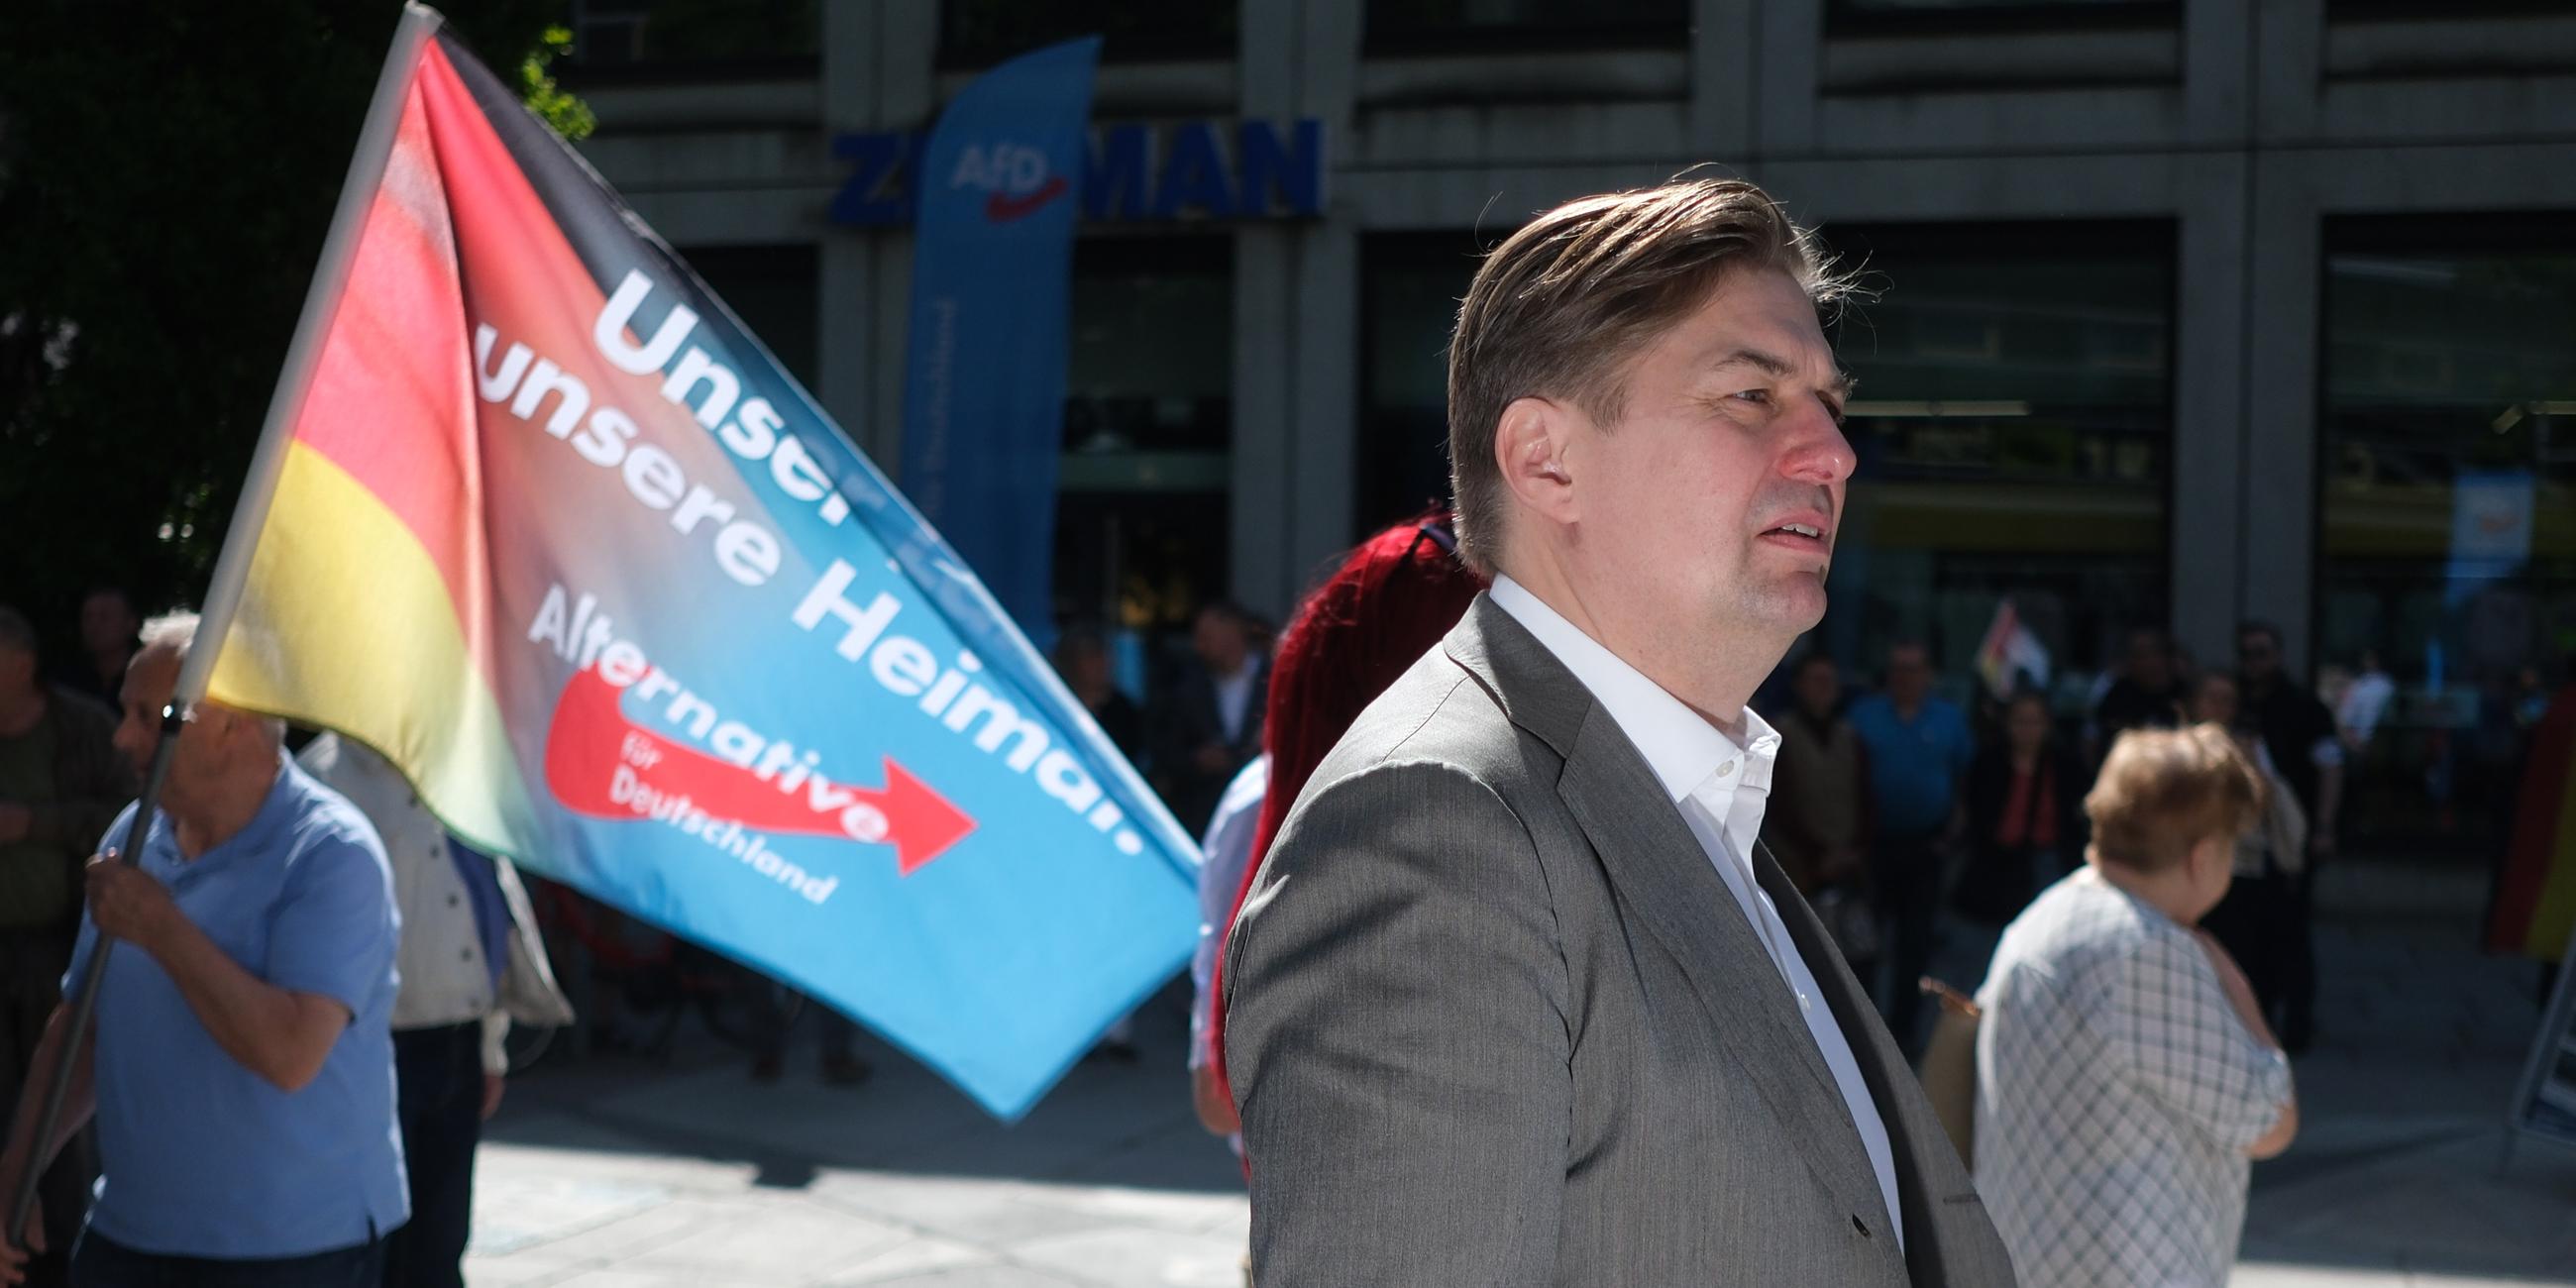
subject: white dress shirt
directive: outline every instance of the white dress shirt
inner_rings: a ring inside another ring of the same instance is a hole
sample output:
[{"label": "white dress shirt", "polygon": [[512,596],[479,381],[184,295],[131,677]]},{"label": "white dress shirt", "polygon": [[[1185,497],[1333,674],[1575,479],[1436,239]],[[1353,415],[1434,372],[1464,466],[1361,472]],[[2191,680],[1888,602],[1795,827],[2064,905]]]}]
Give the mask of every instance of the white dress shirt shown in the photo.
[{"label": "white dress shirt", "polygon": [[1201,842],[1202,864],[1198,879],[1202,921],[1191,967],[1194,988],[1188,1068],[1196,1069],[1213,1063],[1213,1053],[1207,1046],[1213,980],[1216,963],[1245,873],[1251,865],[1252,851],[1269,784],[1270,758],[1266,752],[1246,764],[1225,790]]},{"label": "white dress shirt", "polygon": [[1507,576],[1497,576],[1489,592],[1492,601],[1522,624],[1582,682],[1644,757],[1774,961],[1849,1111],[1871,1164],[1900,1247],[1904,1233],[1888,1132],[1846,1039],[1768,894],[1760,889],[1751,855],[1767,801],[1780,735],[1748,707],[1743,713],[1748,744],[1740,745]]}]

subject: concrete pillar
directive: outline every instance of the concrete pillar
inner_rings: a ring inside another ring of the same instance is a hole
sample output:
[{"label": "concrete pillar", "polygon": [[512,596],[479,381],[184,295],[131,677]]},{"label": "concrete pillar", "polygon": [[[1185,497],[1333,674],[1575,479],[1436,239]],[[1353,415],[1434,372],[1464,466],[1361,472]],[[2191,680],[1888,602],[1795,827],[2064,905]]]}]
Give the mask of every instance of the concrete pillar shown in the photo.
[{"label": "concrete pillar", "polygon": [[2300,674],[2308,676],[2316,545],[2321,261],[2321,203],[2295,157],[2265,156],[2255,164],[2248,254],[2249,272],[2243,573],[2240,614],[2276,622],[2283,632],[2284,656]]},{"label": "concrete pillar", "polygon": [[2268,145],[2309,140],[2319,133],[2325,38],[2325,0],[2257,0],[2253,63],[2256,142]]},{"label": "concrete pillar", "polygon": [[2247,430],[2246,315],[2248,296],[2247,205],[2250,161],[2243,151],[2213,153],[2190,162],[2178,217],[2174,333],[2176,340],[2168,521],[2170,626],[2197,658],[2213,661],[2231,656],[2234,625],[2243,597]]},{"label": "concrete pillar", "polygon": [[[816,392],[827,411],[880,467],[892,473],[899,455],[904,334],[908,301],[911,237],[908,229],[875,230],[828,226],[819,249],[818,319],[820,387]],[[927,125],[934,107],[932,78],[938,27],[936,4],[903,0],[844,0],[823,6],[821,49],[824,127],[828,136],[849,131],[904,129]]]},{"label": "concrete pillar", "polygon": [[1296,419],[1288,426],[1293,460],[1286,553],[1289,595],[1303,595],[1322,566],[1346,550],[1354,541],[1359,342],[1358,233],[1347,221],[1300,227],[1299,291],[1292,322],[1298,337],[1294,371]]},{"label": "concrete pillar", "polygon": [[1294,445],[1293,369],[1294,233],[1282,228],[1250,224],[1234,232],[1234,365],[1229,522],[1229,592],[1256,611],[1277,619],[1285,614],[1294,593],[1286,563],[1287,516]]},{"label": "concrete pillar", "polygon": [[[2284,654],[2296,671],[2309,676],[2316,565],[2321,217],[2323,202],[2293,153],[2258,151],[2249,170],[2246,438],[2239,615],[2275,621],[2283,632]],[[2313,139],[2319,130],[2325,35],[2325,0],[2258,0],[2254,38],[2254,143],[2259,147]]]},{"label": "concrete pillar", "polygon": [[[1234,378],[1229,577],[1233,594],[1254,609],[1284,620],[1317,567],[1351,543],[1356,387],[1357,242],[1349,224],[1330,220],[1330,191],[1327,222],[1250,223],[1234,231]],[[1362,14],[1360,0],[1244,1],[1240,33],[1241,114],[1277,120],[1313,116],[1323,120],[1328,149],[1348,135],[1356,89]]]},{"label": "concrete pillar", "polygon": [[1762,88],[1758,50],[1761,14],[1759,0],[1693,0],[1689,52],[1688,151],[1696,158],[1739,168],[1748,164],[1754,150],[1757,100]]},{"label": "concrete pillar", "polygon": [[2242,146],[2251,143],[2258,70],[2256,57],[2258,18],[2239,0],[2186,0],[2181,18],[2186,132],[2190,139],[2203,145],[2226,143]]},{"label": "concrete pillar", "polygon": [[1756,83],[1746,99],[1751,112],[1754,157],[1810,155],[1817,149],[1825,0],[1758,0],[1752,5]]}]

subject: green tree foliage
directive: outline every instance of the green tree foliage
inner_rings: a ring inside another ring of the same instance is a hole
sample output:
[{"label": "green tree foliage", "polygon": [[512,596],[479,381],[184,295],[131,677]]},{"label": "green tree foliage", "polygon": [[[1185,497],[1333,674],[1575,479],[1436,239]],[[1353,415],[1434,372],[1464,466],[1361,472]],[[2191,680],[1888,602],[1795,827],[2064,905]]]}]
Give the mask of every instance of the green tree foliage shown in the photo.
[{"label": "green tree foliage", "polygon": [[[11,0],[0,4],[0,599],[35,616],[57,650],[68,644],[80,591],[95,582],[127,585],[147,611],[200,596],[227,525],[401,6],[394,0],[270,0],[244,5],[147,4],[121,0]],[[561,0],[456,0],[441,6],[451,25],[492,67],[518,70],[540,114],[560,129],[588,131],[589,113],[545,76]]]},{"label": "green tree foliage", "polygon": [[556,25],[544,28],[538,45],[530,49],[521,63],[520,72],[523,97],[529,109],[569,140],[577,141],[587,138],[596,128],[596,116],[579,98],[559,88],[548,68],[552,62],[571,53],[574,33],[567,27]]}]

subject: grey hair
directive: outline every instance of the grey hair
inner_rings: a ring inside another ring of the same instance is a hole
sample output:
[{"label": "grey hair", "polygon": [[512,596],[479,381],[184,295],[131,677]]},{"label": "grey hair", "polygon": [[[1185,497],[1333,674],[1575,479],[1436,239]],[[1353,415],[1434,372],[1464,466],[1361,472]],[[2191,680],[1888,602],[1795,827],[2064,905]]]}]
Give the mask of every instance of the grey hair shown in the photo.
[{"label": "grey hair", "polygon": [[194,645],[203,619],[198,613],[182,611],[149,618],[139,630],[139,638],[143,648],[167,648],[185,656]]},{"label": "grey hair", "polygon": [[[195,612],[179,611],[154,617],[146,621],[140,629],[139,638],[143,649],[167,648],[176,653],[183,661],[195,645],[202,625],[201,615]],[[261,717],[258,722],[274,742],[282,744],[287,730],[287,721],[272,717]]]}]

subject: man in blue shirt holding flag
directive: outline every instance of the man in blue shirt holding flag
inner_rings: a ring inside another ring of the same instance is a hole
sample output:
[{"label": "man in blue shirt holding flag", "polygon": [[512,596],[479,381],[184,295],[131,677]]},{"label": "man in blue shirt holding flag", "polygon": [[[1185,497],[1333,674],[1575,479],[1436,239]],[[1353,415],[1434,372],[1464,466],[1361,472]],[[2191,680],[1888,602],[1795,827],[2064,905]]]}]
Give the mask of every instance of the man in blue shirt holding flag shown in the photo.
[{"label": "man in blue shirt holding flag", "polygon": [[[284,1288],[373,1285],[381,1274],[382,1238],[410,1215],[396,1115],[389,1019],[395,995],[396,920],[386,856],[366,818],[284,756],[279,724],[207,701],[189,713],[138,863],[91,860],[86,915],[65,990],[76,987],[103,934],[124,942],[109,956],[93,1028],[67,1051],[68,1009],[57,1009],[34,1061],[0,1167],[14,1181],[95,1116],[104,1176],[73,1261],[73,1282],[103,1288],[175,1282]],[[117,748],[135,763],[148,759],[198,622],[190,614],[150,622],[124,685]],[[31,1141],[41,1098],[63,1058],[75,1061],[66,1106],[51,1140]],[[0,1249],[0,1282],[18,1282],[24,1253]],[[132,806],[100,845],[122,843]]]}]

